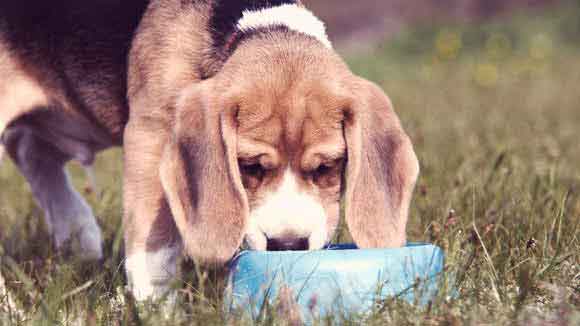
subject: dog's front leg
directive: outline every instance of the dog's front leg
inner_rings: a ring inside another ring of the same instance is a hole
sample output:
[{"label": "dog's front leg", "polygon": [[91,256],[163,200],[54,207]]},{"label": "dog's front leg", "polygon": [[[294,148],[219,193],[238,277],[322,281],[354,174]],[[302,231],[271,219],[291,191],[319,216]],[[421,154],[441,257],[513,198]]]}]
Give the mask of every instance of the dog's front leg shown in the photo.
[{"label": "dog's front leg", "polygon": [[136,300],[140,301],[161,299],[166,294],[177,273],[177,261],[181,252],[181,242],[163,192],[158,171],[163,148],[168,136],[166,132],[146,119],[141,120],[137,117],[133,117],[125,129],[124,148],[124,215],[126,258],[125,265],[129,286]]}]

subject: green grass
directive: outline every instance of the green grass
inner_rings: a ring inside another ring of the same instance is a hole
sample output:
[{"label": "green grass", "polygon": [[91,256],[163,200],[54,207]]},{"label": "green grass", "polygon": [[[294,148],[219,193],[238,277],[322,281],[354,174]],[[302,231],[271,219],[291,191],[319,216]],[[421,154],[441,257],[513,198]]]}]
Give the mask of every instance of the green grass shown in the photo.
[{"label": "green grass", "polygon": [[[396,324],[512,324],[516,322],[541,325],[549,321],[559,325],[580,323],[580,134],[580,48],[574,43],[580,35],[579,8],[569,7],[540,15],[524,15],[484,24],[425,26],[404,32],[394,40],[387,41],[375,51],[350,57],[349,61],[354,71],[382,85],[392,99],[418,154],[422,170],[412,207],[408,230],[410,240],[435,242],[444,248],[447,254],[446,269],[455,279],[459,295],[452,299],[445,290],[429,307],[417,307],[390,300],[377,312],[365,317],[353,316],[343,323]],[[120,227],[121,207],[121,162],[119,150],[112,150],[98,157],[97,170],[100,192],[86,195],[94,209],[104,233],[106,259],[100,264],[85,264],[61,257],[53,251],[41,220],[42,213],[32,201],[29,189],[11,163],[4,162],[0,170],[0,247],[1,270],[22,314],[13,316],[0,311],[0,324],[16,323],[19,319],[23,324],[70,324],[75,321],[90,325],[111,324],[223,324],[225,316],[221,312],[220,294],[222,285],[219,277],[195,269],[191,262],[183,262],[184,280],[176,280],[178,304],[173,312],[154,307],[138,310],[124,291],[122,239]],[[79,166],[70,165],[78,189],[84,188],[85,179]],[[262,324],[281,324],[284,318],[271,313]]]}]

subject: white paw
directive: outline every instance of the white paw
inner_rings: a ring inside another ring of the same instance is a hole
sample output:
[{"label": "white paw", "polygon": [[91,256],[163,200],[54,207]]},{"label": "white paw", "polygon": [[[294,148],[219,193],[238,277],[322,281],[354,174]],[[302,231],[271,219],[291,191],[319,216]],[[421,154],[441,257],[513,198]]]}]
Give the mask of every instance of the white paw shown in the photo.
[{"label": "white paw", "polygon": [[177,257],[180,249],[176,247],[168,247],[152,252],[141,251],[129,254],[125,262],[129,288],[136,300],[141,302],[151,300],[155,301],[163,298],[167,295],[171,285],[177,273]]}]

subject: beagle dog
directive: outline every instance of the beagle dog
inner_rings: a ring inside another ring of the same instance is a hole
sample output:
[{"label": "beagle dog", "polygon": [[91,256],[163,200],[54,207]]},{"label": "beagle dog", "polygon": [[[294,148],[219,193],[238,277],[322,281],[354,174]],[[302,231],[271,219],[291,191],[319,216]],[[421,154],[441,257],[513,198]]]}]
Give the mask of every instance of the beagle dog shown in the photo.
[{"label": "beagle dog", "polygon": [[39,205],[43,208],[56,248],[62,248],[71,240],[78,241],[82,257],[97,259],[102,256],[100,230],[89,206],[72,186],[63,165],[72,159],[90,167],[96,153],[114,145],[124,146],[123,204],[126,259],[125,266],[129,285],[138,300],[163,296],[177,272],[176,262],[182,252],[203,264],[219,265],[229,261],[243,243],[255,250],[310,250],[323,248],[333,237],[342,209],[353,240],[362,248],[402,246],[406,240],[407,215],[419,167],[410,139],[404,132],[388,98],[378,86],[354,75],[333,49],[322,22],[296,0],[109,0],[87,1],[65,0],[45,1],[23,0],[0,2],[0,130],[6,151],[26,178]]}]

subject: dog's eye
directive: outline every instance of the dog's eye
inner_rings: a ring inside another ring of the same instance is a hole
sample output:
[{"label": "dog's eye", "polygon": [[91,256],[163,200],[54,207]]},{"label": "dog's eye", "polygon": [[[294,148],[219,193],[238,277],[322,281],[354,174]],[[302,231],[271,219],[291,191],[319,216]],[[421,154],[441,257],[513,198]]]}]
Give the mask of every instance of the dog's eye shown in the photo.
[{"label": "dog's eye", "polygon": [[312,178],[315,183],[322,187],[329,187],[335,185],[340,181],[339,172],[342,166],[343,159],[338,159],[333,161],[319,165],[312,173]]},{"label": "dog's eye", "polygon": [[314,172],[315,175],[321,176],[327,174],[332,171],[333,167],[329,165],[323,164],[321,164]]},{"label": "dog's eye", "polygon": [[343,159],[339,158],[332,161],[320,164],[316,170],[313,172],[316,174],[322,175],[327,174],[341,167]]},{"label": "dog's eye", "polygon": [[239,165],[243,183],[246,189],[254,189],[258,187],[262,182],[266,174],[266,170],[260,163],[256,162],[250,162],[242,160],[239,160]]},{"label": "dog's eye", "polygon": [[266,175],[266,169],[258,162],[251,160],[239,159],[238,162],[242,176],[242,182],[247,189],[252,189],[257,188],[261,184],[264,179]]},{"label": "dog's eye", "polygon": [[254,176],[259,176],[263,174],[264,170],[260,163],[248,164],[246,164],[240,163],[240,168],[243,174]]}]

